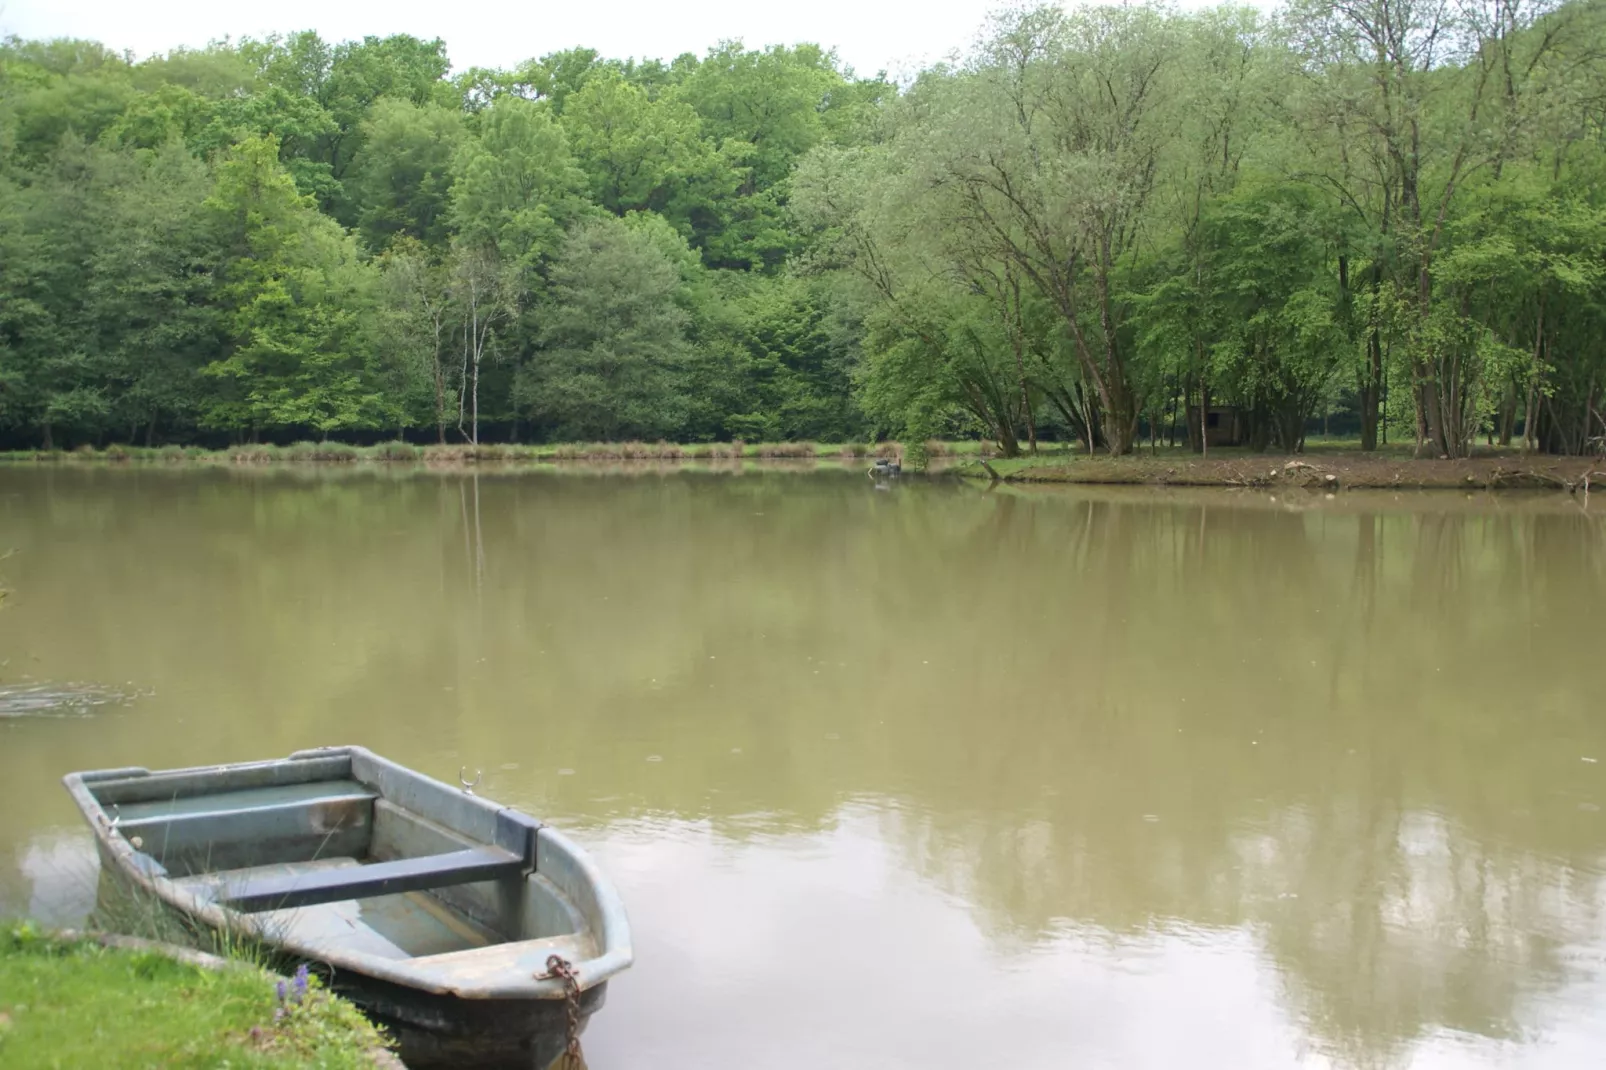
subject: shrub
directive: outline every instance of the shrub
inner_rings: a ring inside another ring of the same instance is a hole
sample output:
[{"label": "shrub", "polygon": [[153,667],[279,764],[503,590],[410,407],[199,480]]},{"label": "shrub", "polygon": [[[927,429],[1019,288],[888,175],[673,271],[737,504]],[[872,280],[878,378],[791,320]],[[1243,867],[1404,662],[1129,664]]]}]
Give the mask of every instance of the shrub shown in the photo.
[{"label": "shrub", "polygon": [[765,458],[809,458],[815,456],[815,445],[810,442],[786,442],[762,444],[755,449],[758,455]]},{"label": "shrub", "polygon": [[455,459],[464,461],[487,462],[507,461],[515,458],[515,448],[503,444],[481,443],[477,444],[467,444],[456,449]]},{"label": "shrub", "polygon": [[281,451],[277,446],[269,444],[257,444],[235,447],[229,451],[229,459],[236,464],[267,464],[279,459]]},{"label": "shrub", "polygon": [[370,455],[377,460],[391,462],[417,462],[422,452],[418,447],[406,442],[398,440],[379,444],[371,448]]},{"label": "shrub", "polygon": [[313,459],[317,461],[347,463],[354,462],[360,458],[360,451],[354,446],[346,443],[326,442],[318,445],[314,451]]}]

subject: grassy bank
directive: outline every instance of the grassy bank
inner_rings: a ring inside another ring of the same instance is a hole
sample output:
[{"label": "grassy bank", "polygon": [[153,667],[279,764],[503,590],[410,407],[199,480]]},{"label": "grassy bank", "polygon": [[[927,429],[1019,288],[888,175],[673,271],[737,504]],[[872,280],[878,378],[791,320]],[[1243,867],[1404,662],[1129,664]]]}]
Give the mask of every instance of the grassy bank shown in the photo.
[{"label": "grassy bank", "polygon": [[[685,461],[896,458],[906,455],[906,447],[896,442],[866,443],[816,443],[812,442],[679,444],[664,442],[538,444],[452,444],[423,446],[397,441],[367,446],[305,442],[288,445],[246,445],[217,450],[172,445],[156,448],[112,445],[100,450],[86,445],[70,451],[31,450],[0,452],[0,462],[18,464],[60,463],[266,465],[288,463],[353,464],[358,463],[402,463],[436,465],[475,463],[553,463],[569,461]],[[934,457],[992,455],[987,442],[926,442],[927,455]]]},{"label": "grassy bank", "polygon": [[1511,451],[1496,451],[1460,460],[1413,459],[1407,449],[1366,453],[1337,444],[1291,457],[1227,449],[1215,450],[1207,457],[1180,450],[1136,454],[1122,458],[1049,456],[977,461],[962,468],[967,476],[1016,482],[1219,487],[1269,487],[1292,486],[1331,491],[1346,489],[1560,489],[1572,492],[1606,488],[1606,461],[1597,458],[1524,455]]},{"label": "grassy bank", "polygon": [[381,1038],[355,1008],[323,991],[315,978],[297,977],[286,984],[250,964],[232,963],[216,970],[148,950],[108,947],[88,938],[62,938],[19,923],[0,922],[0,1065],[9,1068],[94,1067],[98,1070],[227,1067],[265,1069],[318,1067],[333,1070],[373,1070]]}]

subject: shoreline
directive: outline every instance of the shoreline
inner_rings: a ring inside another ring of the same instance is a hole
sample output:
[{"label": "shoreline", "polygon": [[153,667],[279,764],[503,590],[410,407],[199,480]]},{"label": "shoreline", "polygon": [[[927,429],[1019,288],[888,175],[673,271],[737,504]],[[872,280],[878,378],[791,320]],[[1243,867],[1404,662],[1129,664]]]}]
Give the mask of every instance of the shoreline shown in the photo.
[{"label": "shoreline", "polygon": [[[1364,454],[1352,443],[1326,442],[1301,455],[1255,454],[1229,448],[1205,457],[1180,449],[1122,457],[1090,456],[1056,445],[1036,457],[1001,458],[992,443],[971,440],[926,442],[930,473],[988,483],[1221,488],[1302,488],[1310,490],[1561,490],[1571,494],[1606,488],[1606,458],[1490,451],[1465,459],[1413,458],[1397,447]],[[409,468],[445,471],[485,468],[492,471],[612,464],[666,471],[712,465],[740,467],[746,462],[833,462],[845,466],[908,456],[903,443],[737,443],[724,443],[449,444],[420,446],[399,441],[360,446],[338,443],[240,446],[214,450],[197,447],[109,447],[102,449],[0,451],[0,466],[135,468],[310,469]]]},{"label": "shoreline", "polygon": [[[905,457],[908,447],[899,442],[861,443],[818,443],[810,441],[766,443],[747,443],[739,441],[686,444],[655,442],[524,444],[415,444],[398,441],[359,446],[342,443],[301,442],[288,445],[246,445],[215,449],[191,446],[137,447],[114,445],[101,449],[85,446],[70,450],[0,450],[0,464],[228,465],[245,466],[293,464],[420,463],[431,466],[485,463],[516,464],[551,464],[570,461],[629,461],[856,460],[895,459]],[[926,454],[933,459],[995,456],[990,443],[976,441],[926,442]]]},{"label": "shoreline", "polygon": [[1606,489],[1606,460],[1596,457],[1568,457],[1506,453],[1462,459],[1423,459],[1346,451],[1312,453],[1293,457],[1258,454],[1244,454],[1206,458],[1191,454],[1109,458],[982,460],[964,466],[962,474],[969,478],[1014,483],[1244,488],[1301,488],[1316,491],[1371,490],[1563,490],[1570,494]]}]

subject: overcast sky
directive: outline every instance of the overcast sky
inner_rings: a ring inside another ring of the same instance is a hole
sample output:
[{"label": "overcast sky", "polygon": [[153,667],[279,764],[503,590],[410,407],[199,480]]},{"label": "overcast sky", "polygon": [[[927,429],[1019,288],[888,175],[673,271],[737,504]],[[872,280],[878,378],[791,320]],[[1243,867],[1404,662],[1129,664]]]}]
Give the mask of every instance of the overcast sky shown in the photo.
[{"label": "overcast sky", "polygon": [[0,0],[0,35],[88,38],[144,56],[180,45],[200,46],[214,39],[312,28],[329,40],[398,33],[445,38],[454,66],[505,66],[563,48],[585,45],[613,57],[671,57],[687,51],[701,53],[722,38],[740,38],[749,46],[810,41],[837,48],[840,56],[862,73],[910,71],[971,41],[996,0],[631,0],[484,0],[455,4],[421,0],[266,0],[242,3],[225,0]]}]

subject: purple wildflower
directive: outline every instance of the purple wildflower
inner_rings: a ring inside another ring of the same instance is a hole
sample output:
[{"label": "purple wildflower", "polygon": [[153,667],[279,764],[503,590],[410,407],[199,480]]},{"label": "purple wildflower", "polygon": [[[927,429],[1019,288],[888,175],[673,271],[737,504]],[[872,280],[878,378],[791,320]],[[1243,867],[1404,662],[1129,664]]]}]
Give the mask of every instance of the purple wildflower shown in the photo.
[{"label": "purple wildflower", "polygon": [[282,1004],[286,1002],[288,993],[287,987],[285,981],[279,980],[276,984],[276,993],[278,1002]]},{"label": "purple wildflower", "polygon": [[298,1003],[302,1002],[306,995],[309,983],[309,966],[303,962],[297,969],[294,975],[293,982],[295,994],[295,1001]]}]

